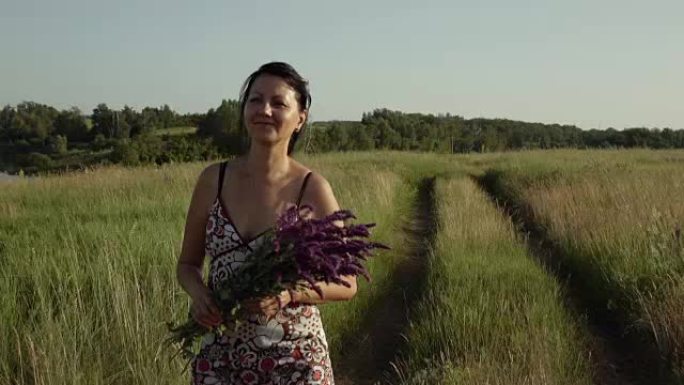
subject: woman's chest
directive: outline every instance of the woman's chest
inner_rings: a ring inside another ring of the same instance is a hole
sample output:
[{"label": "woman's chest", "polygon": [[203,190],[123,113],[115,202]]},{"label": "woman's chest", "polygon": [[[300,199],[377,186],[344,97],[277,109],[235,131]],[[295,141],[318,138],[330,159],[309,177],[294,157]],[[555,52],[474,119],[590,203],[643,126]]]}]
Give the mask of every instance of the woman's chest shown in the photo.
[{"label": "woman's chest", "polygon": [[228,219],[238,233],[246,239],[251,239],[266,229],[275,225],[280,214],[284,212],[290,207],[295,204],[292,198],[287,193],[279,192],[260,192],[253,195],[247,195],[243,193],[225,197],[223,201]]}]

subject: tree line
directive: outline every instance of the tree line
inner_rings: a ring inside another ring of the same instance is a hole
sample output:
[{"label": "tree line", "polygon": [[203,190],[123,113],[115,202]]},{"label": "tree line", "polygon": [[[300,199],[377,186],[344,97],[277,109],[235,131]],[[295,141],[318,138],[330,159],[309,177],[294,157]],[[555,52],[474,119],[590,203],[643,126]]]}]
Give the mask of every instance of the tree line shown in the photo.
[{"label": "tree line", "polygon": [[[111,163],[135,164],[212,159],[244,152],[250,143],[239,121],[239,101],[225,99],[215,108],[211,108],[205,113],[179,114],[166,105],[159,107],[146,107],[139,111],[127,106],[119,110],[112,109],[102,102],[88,115],[76,108],[58,110],[50,106],[33,102],[24,102],[14,106],[5,106],[0,112],[0,169],[36,171],[83,167],[94,164]],[[384,149],[451,153],[486,152],[527,149],[578,148],[684,148],[684,131],[667,128],[590,129],[585,131],[573,125],[533,123],[505,119],[465,118],[457,115],[410,113],[385,109],[378,109],[363,114],[360,121],[330,121],[309,123],[297,145],[297,151],[318,152]],[[169,132],[174,127],[187,127],[191,129],[177,133]]]},{"label": "tree line", "polygon": [[202,114],[191,114],[181,115],[175,112],[167,105],[158,108],[154,107],[145,107],[139,112],[126,105],[122,110],[111,110],[104,102],[95,107],[90,115],[85,115],[76,107],[60,111],[50,106],[33,102],[24,102],[14,106],[6,105],[0,112],[0,141],[7,142],[25,141],[35,143],[43,142],[52,136],[62,136],[70,141],[79,142],[93,141],[96,135],[101,135],[107,138],[127,138],[158,129],[176,126],[195,125]]},{"label": "tree line", "polygon": [[462,153],[473,152],[488,152],[531,149],[576,148],[629,148],[640,147],[657,149],[670,148],[684,148],[684,129],[675,130],[668,128],[631,128],[620,130],[609,128],[605,130],[592,129],[584,130],[572,125],[533,123],[504,119],[490,119],[480,118],[468,119],[448,114],[439,115],[415,113],[407,113],[385,109],[377,109],[372,112],[364,113],[360,122],[322,122],[314,125],[311,134],[312,149],[322,151],[389,149],[402,150]]},{"label": "tree line", "polygon": [[122,163],[129,165],[154,162],[188,161],[220,156],[211,139],[198,138],[193,132],[177,135],[159,134],[172,127],[196,127],[206,114],[179,114],[166,105],[159,107],[144,107],[140,112],[126,105],[120,110],[112,109],[103,103],[96,106],[89,115],[75,107],[61,111],[49,105],[32,102],[24,102],[14,106],[7,105],[0,112],[0,168],[13,172],[20,170],[31,172],[81,168],[95,164]]}]

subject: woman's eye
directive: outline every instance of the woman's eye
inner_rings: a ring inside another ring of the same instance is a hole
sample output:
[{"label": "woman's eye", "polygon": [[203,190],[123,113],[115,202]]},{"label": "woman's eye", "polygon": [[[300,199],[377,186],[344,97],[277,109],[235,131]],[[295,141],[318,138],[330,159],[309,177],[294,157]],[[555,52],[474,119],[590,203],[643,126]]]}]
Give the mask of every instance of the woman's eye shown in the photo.
[{"label": "woman's eye", "polygon": [[253,98],[249,98],[248,101],[250,102],[254,102],[259,101],[259,98],[257,97],[251,97]]}]

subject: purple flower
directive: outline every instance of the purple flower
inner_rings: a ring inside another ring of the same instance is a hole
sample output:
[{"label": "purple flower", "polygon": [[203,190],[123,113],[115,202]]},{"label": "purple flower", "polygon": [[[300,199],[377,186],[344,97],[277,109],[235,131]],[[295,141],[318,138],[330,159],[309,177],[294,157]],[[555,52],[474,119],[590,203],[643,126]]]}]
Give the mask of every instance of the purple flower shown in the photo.
[{"label": "purple flower", "polygon": [[[321,219],[310,219],[304,217],[312,210],[311,206],[305,205],[300,207],[292,206],[278,219],[273,242],[277,246],[273,248],[274,252],[289,254],[287,259],[295,263],[295,269],[300,278],[308,282],[309,286],[322,296],[320,289],[316,283],[320,281],[348,286],[347,282],[342,279],[343,275],[361,275],[370,281],[370,276],[362,263],[372,254],[372,249],[379,248],[389,249],[385,245],[360,239],[369,237],[370,233],[369,229],[376,224],[345,225],[339,226],[334,222],[357,218],[348,210],[339,210]],[[288,245],[283,251],[280,245]]]}]

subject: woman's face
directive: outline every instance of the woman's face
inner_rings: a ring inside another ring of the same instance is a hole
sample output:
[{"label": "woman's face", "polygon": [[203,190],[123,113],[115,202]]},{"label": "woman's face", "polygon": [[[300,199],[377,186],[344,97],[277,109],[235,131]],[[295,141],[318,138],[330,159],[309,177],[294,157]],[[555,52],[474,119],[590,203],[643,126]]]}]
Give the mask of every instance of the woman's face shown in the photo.
[{"label": "woman's face", "polygon": [[251,138],[256,141],[275,143],[282,141],[287,141],[295,130],[299,130],[306,118],[306,111],[300,111],[296,91],[281,78],[273,75],[264,74],[258,76],[253,82],[244,107],[244,120]]}]

